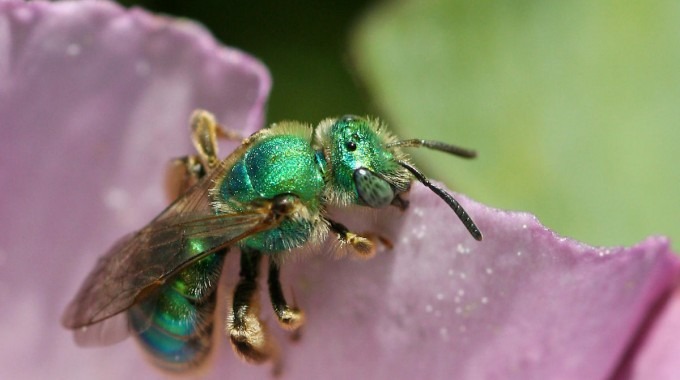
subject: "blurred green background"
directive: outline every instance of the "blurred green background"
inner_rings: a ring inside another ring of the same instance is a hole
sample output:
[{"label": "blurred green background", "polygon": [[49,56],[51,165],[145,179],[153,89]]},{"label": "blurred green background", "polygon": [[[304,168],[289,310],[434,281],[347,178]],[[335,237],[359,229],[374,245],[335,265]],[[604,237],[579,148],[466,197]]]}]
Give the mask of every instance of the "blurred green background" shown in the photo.
[{"label": "blurred green background", "polygon": [[138,5],[153,11],[192,19],[203,23],[221,42],[241,49],[261,59],[271,69],[274,85],[269,104],[268,120],[295,119],[313,123],[325,117],[348,113],[377,115],[388,121],[400,136],[443,140],[479,150],[479,158],[473,161],[460,160],[421,150],[413,155],[426,173],[475,199],[495,207],[532,212],[560,234],[598,245],[632,244],[653,233],[680,238],[680,173],[674,154],[680,141],[680,2],[669,0],[650,2],[628,2],[575,0],[560,2],[529,0],[479,2],[453,1],[298,1],[294,2],[149,0],[120,2],[126,5]]}]

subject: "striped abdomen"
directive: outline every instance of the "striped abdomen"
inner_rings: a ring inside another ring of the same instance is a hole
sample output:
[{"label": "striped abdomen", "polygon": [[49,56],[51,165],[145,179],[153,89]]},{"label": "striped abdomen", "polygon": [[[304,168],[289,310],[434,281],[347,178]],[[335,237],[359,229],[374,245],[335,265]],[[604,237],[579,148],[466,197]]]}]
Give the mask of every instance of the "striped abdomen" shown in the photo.
[{"label": "striped abdomen", "polygon": [[156,365],[164,369],[175,372],[187,370],[200,365],[209,355],[212,346],[217,287],[226,250],[204,258],[179,273],[155,294],[140,302],[128,311],[130,326],[137,339]]}]

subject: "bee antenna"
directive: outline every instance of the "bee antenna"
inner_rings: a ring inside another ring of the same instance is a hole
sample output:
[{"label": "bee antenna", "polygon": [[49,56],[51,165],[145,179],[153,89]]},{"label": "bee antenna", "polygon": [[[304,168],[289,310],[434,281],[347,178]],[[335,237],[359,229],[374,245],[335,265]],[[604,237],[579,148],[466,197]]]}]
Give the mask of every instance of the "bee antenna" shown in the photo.
[{"label": "bee antenna", "polygon": [[454,211],[474,239],[481,241],[482,239],[482,234],[472,219],[464,209],[453,197],[453,196],[441,188],[433,184],[419,171],[415,167],[404,161],[399,160],[398,163],[399,164],[406,169],[420,182],[427,187],[448,204],[450,208]]},{"label": "bee antenna", "polygon": [[475,158],[477,154],[476,151],[456,146],[438,141],[418,139],[411,139],[407,140],[402,140],[393,142],[386,145],[388,148],[393,147],[424,147],[435,150],[455,155],[464,158]]}]

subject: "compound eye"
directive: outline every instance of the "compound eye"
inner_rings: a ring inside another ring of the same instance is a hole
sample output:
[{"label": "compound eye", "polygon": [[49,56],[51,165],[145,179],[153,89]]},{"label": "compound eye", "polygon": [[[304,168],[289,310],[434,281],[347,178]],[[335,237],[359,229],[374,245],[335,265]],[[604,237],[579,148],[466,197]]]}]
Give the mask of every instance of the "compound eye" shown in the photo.
[{"label": "compound eye", "polygon": [[379,177],[369,170],[365,168],[359,168],[354,171],[354,181],[359,197],[367,206],[375,208],[382,208],[390,205],[395,196],[392,186],[386,181]]}]

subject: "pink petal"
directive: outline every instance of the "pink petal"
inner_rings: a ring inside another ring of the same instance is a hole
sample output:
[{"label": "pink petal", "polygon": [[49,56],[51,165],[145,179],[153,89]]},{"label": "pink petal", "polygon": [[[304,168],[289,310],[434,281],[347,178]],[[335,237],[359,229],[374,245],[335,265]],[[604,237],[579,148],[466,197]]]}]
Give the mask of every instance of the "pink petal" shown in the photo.
[{"label": "pink petal", "polygon": [[[0,2],[0,168],[2,189],[0,251],[0,334],[6,343],[0,350],[0,378],[161,378],[131,341],[100,349],[79,349],[58,322],[61,312],[99,255],[118,237],[143,225],[166,205],[162,189],[163,167],[170,157],[190,153],[186,120],[193,107],[213,110],[225,124],[250,132],[260,125],[269,82],[265,68],[241,53],[220,47],[196,24],[151,16],[139,10],[127,11],[107,2],[39,3]],[[297,301],[309,317],[301,341],[292,344],[276,326],[271,312],[265,304],[262,312],[284,349],[284,378],[310,378],[603,379],[619,370],[646,318],[677,278],[680,266],[664,238],[654,237],[632,248],[595,248],[557,236],[543,227],[531,215],[498,211],[457,196],[485,234],[484,242],[474,242],[451,211],[434,195],[418,184],[411,193],[411,208],[405,213],[389,211],[378,214],[377,222],[363,214],[346,214],[346,223],[357,231],[374,230],[390,238],[396,245],[393,250],[382,250],[372,261],[332,260],[325,254],[285,266],[285,287],[294,289]],[[212,378],[269,377],[269,366],[253,367],[238,361],[222,337],[208,376]],[[657,340],[659,333],[667,334],[679,317],[671,306],[658,320],[665,329],[653,330],[639,354],[639,369],[659,367],[676,369],[663,354],[664,343]],[[227,288],[237,280],[237,255],[231,254],[224,278]]]},{"label": "pink petal", "polygon": [[647,333],[633,352],[634,356],[626,365],[616,379],[623,380],[644,380],[648,379],[663,380],[675,380],[680,378],[680,341],[677,336],[680,329],[680,288],[675,287],[672,294],[667,303],[660,307],[660,315],[651,325]]}]

